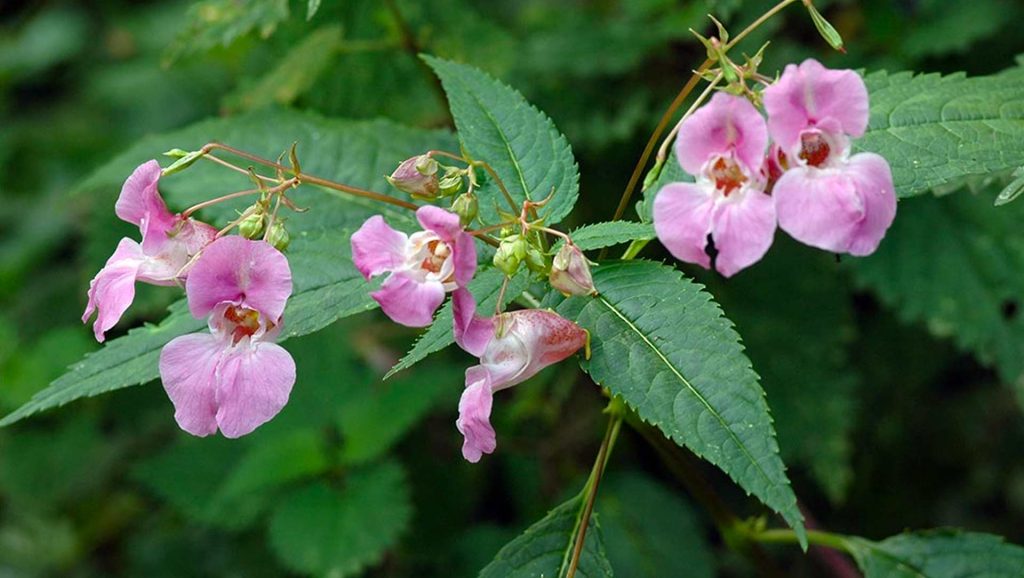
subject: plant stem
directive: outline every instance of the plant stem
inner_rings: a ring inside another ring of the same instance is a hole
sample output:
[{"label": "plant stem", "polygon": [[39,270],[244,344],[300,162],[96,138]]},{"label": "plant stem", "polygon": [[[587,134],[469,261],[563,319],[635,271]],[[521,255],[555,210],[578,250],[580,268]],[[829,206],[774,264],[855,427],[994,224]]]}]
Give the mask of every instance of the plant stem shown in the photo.
[{"label": "plant stem", "polygon": [[[822,546],[850,554],[851,552],[848,540],[845,536],[828,532],[816,530],[807,530],[807,538],[809,543],[818,546]],[[798,545],[799,541],[794,531],[790,529],[770,529],[757,532],[751,532],[746,535],[749,539],[757,542],[769,544],[787,544]]]},{"label": "plant stem", "polygon": [[182,220],[189,217],[197,211],[207,207],[212,206],[225,201],[249,195],[261,193],[262,191],[258,189],[252,189],[228,194],[196,204],[190,207],[181,213]]}]

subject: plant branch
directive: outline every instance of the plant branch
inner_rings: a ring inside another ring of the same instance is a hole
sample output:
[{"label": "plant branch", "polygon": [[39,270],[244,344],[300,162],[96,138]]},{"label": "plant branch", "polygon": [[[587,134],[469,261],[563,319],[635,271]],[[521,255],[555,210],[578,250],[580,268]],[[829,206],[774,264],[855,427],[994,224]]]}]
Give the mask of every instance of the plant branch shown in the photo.
[{"label": "plant branch", "polygon": [[[807,530],[807,536],[808,542],[813,545],[826,547],[849,554],[851,553],[848,538],[842,535],[818,530]],[[799,540],[793,530],[787,529],[773,529],[751,532],[747,533],[748,538],[756,542],[768,544],[784,544],[799,545]]]}]

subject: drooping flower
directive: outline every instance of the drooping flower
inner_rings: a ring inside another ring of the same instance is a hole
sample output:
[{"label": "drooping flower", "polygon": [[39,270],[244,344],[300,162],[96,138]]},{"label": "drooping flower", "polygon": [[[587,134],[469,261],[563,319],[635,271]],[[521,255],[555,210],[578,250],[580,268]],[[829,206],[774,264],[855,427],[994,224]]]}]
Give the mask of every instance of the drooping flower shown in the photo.
[{"label": "drooping flower", "polygon": [[385,272],[391,273],[379,290],[370,294],[390,318],[400,324],[412,327],[423,327],[431,324],[434,313],[444,300],[446,293],[466,285],[475,274],[477,259],[473,237],[463,230],[458,215],[430,205],[417,209],[417,219],[424,230],[408,235],[389,227],[381,216],[370,217],[351,238],[353,262],[367,280]]},{"label": "drooping flower", "polygon": [[829,70],[815,60],[809,59],[798,65],[789,65],[777,82],[765,89],[764,96],[770,134],[781,151],[780,162],[785,170],[774,185],[773,192],[780,227],[800,242],[830,251],[861,256],[874,252],[895,217],[896,199],[890,168],[884,158],[874,153],[850,154],[850,139],[862,136],[866,130],[869,114],[867,89],[861,77],[852,70]]},{"label": "drooping flower", "polygon": [[712,237],[717,253],[715,268],[727,277],[758,261],[767,251],[773,240],[776,225],[775,210],[771,197],[764,192],[765,182],[761,170],[768,138],[765,121],[749,101],[743,98],[717,92],[709,102],[684,121],[679,130],[675,146],[678,161],[684,170],[695,177],[695,183],[670,183],[662,188],[655,199],[653,211],[655,230],[660,241],[678,259],[710,268],[710,258],[706,250],[708,235]]},{"label": "drooping flower", "polygon": [[175,408],[175,419],[182,429],[196,436],[206,436],[220,430],[226,438],[236,438],[247,434],[274,417],[286,404],[296,377],[295,363],[289,353],[274,342],[281,329],[283,312],[292,290],[291,272],[285,256],[265,242],[248,240],[238,236],[228,236],[219,239],[206,247],[188,276],[186,290],[190,312],[197,318],[208,317],[209,333],[196,333],[177,337],[166,345],[161,352],[159,367],[163,385]]},{"label": "drooping flower", "polygon": [[96,340],[103,342],[107,331],[115,325],[134,299],[136,281],[157,285],[169,286],[180,282],[187,275],[183,268],[196,253],[214,238],[216,231],[213,227],[193,219],[184,219],[168,210],[158,190],[161,168],[154,159],[138,166],[125,182],[115,206],[115,212],[120,219],[138,226],[142,235],[142,243],[129,238],[122,239],[113,254],[91,282],[88,292],[88,303],[82,319],[85,324],[95,311],[97,315],[93,327]]},{"label": "drooping flower", "polygon": [[496,447],[496,435],[489,421],[494,392],[514,386],[537,374],[543,368],[568,358],[587,343],[587,333],[576,324],[550,311],[535,309],[519,310],[484,319],[475,314],[476,304],[468,290],[459,288],[453,295],[454,331],[456,342],[466,351],[480,358],[480,363],[466,370],[464,391],[460,400],[457,427],[464,437],[462,452],[465,459],[471,462],[478,462],[484,454],[492,453]]}]

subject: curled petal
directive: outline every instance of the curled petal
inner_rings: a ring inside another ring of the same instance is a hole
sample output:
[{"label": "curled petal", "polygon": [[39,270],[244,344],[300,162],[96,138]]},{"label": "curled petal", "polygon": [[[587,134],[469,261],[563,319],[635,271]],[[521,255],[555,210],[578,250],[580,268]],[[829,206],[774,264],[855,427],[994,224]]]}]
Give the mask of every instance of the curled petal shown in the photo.
[{"label": "curled petal", "polygon": [[424,229],[435,232],[443,241],[450,244],[454,244],[456,238],[463,230],[461,225],[459,216],[453,213],[432,205],[426,205],[421,207],[416,211],[416,215],[419,222]]},{"label": "curled petal", "polygon": [[703,189],[700,185],[688,183],[671,183],[662,188],[655,198],[653,210],[653,219],[657,237],[673,256],[683,261],[700,265],[705,268],[710,268],[710,259],[705,250],[707,243],[707,235],[711,232],[714,200],[711,192]]},{"label": "curled petal", "polygon": [[358,270],[367,279],[385,272],[400,269],[404,263],[406,246],[408,242],[408,238],[405,234],[390,227],[381,216],[377,215],[369,218],[352,236],[351,240],[353,260]]},{"label": "curled petal", "polygon": [[768,140],[767,128],[764,119],[747,99],[719,92],[714,95],[708,104],[700,108],[681,125],[676,141],[675,148],[680,165],[691,175],[698,175],[705,164],[714,156],[725,156],[731,152],[752,173],[760,170]]},{"label": "curled petal", "polygon": [[741,193],[742,197],[734,201],[723,203],[716,212],[712,234],[717,251],[716,268],[724,277],[729,277],[761,259],[772,244],[776,227],[776,218],[775,207],[771,197],[761,191],[748,189]]},{"label": "curled petal", "polygon": [[189,273],[186,288],[190,310],[195,317],[202,318],[221,302],[230,302],[246,306],[257,311],[276,323],[280,319],[292,290],[292,282],[290,268],[284,255],[265,242],[249,240],[239,236],[225,236],[207,246]]},{"label": "curled petal", "polygon": [[461,231],[454,236],[454,244],[452,258],[454,261],[454,273],[456,284],[461,287],[465,287],[473,277],[475,273],[477,265],[477,254],[473,236],[467,233]]},{"label": "curled petal", "polygon": [[219,379],[216,395],[217,410],[216,421],[225,438],[236,438],[246,435],[276,416],[287,403],[296,378],[296,367],[290,354],[277,344],[265,342],[247,342],[243,341],[226,355],[218,369]]},{"label": "curled petal", "polygon": [[370,294],[380,305],[385,314],[397,323],[411,327],[424,327],[431,324],[434,313],[444,300],[445,296],[444,285],[438,281],[418,281],[402,273],[394,273],[383,284],[379,290]]},{"label": "curled petal", "polygon": [[466,370],[466,387],[461,397],[459,405],[459,417],[455,424],[464,437],[462,452],[465,459],[472,463],[478,462],[484,453],[491,454],[496,449],[496,435],[490,423],[489,418],[492,409],[493,393],[490,386],[487,371],[479,366],[474,366]]},{"label": "curled petal", "polygon": [[779,80],[764,90],[764,102],[768,117],[768,128],[773,140],[788,152],[799,149],[801,132],[809,127],[821,125],[830,120],[844,133],[853,137],[862,136],[866,130],[869,114],[869,105],[867,89],[861,77],[853,70],[829,70],[814,59],[809,59],[798,65],[789,64]]},{"label": "curled petal", "polygon": [[494,335],[494,317],[482,318],[476,314],[476,303],[471,293],[466,288],[459,288],[454,292],[452,297],[454,324],[453,329],[455,341],[462,349],[475,356],[480,357],[483,353],[488,343]]},{"label": "curled petal", "polygon": [[83,323],[87,322],[94,312],[98,312],[93,327],[95,338],[100,342],[105,341],[105,332],[115,326],[134,299],[136,278],[145,259],[140,245],[131,239],[123,238],[114,253],[90,283],[87,306],[82,318]]},{"label": "curled petal", "polygon": [[217,432],[217,403],[216,398],[219,363],[230,344],[206,332],[177,337],[166,345],[161,352],[159,366],[162,383],[175,408],[174,416],[180,428],[195,436],[206,436]]},{"label": "curled petal", "polygon": [[873,153],[860,153],[849,158],[849,173],[855,181],[857,190],[865,206],[865,217],[851,238],[848,248],[850,254],[856,256],[865,256],[874,252],[895,218],[897,202],[890,167],[883,157]]},{"label": "curled petal", "polygon": [[[567,358],[584,346],[587,340],[587,333],[576,324],[549,310],[533,309],[515,311],[506,315],[505,335],[514,336],[522,342],[527,352],[528,364],[524,371],[518,374],[514,383],[520,383],[531,377],[547,366],[557,363]],[[492,383],[492,388],[496,390],[501,389],[496,383]],[[484,361],[489,357],[485,354]]]},{"label": "curled petal", "polygon": [[161,174],[161,169],[156,160],[150,160],[136,168],[125,182],[119,197],[115,205],[115,212],[122,220],[139,226],[143,233],[147,233],[146,229],[157,230],[164,233],[173,227],[175,219],[174,215],[168,210],[158,190],[158,184]]},{"label": "curled petal", "polygon": [[794,238],[808,245],[836,253],[846,253],[866,217],[867,209],[863,199],[857,190],[857,183],[844,168],[827,169],[823,170],[806,167],[799,167],[788,170],[777,182],[773,191],[779,226]]}]

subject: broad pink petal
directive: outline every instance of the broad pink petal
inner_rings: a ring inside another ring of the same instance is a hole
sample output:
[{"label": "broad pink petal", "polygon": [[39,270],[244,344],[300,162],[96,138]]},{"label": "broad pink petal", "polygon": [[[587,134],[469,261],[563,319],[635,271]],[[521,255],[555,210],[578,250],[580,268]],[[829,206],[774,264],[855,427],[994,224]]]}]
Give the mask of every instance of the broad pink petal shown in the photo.
[{"label": "broad pink petal", "polygon": [[217,411],[215,420],[226,438],[238,438],[251,432],[277,415],[287,403],[296,378],[296,367],[290,354],[277,344],[265,342],[248,342],[243,340],[224,358],[218,372],[220,378],[216,393]]},{"label": "broad pink petal", "polygon": [[678,161],[685,171],[693,175],[698,175],[705,164],[714,156],[724,156],[734,150],[735,156],[752,173],[760,170],[768,140],[766,125],[761,115],[747,99],[719,92],[714,95],[709,103],[699,109],[682,123],[675,144]]},{"label": "broad pink petal", "polygon": [[162,383],[175,408],[175,419],[181,429],[195,436],[206,436],[217,432],[217,407],[216,396],[219,365],[229,346],[228,342],[207,333],[195,333],[175,338],[165,346],[161,352],[159,366]]},{"label": "broad pink petal", "polygon": [[215,240],[217,229],[209,224],[190,218],[185,221],[181,228],[179,233],[173,239],[185,246],[186,253],[191,256],[197,254],[207,245]]},{"label": "broad pink petal", "polygon": [[700,265],[706,268],[710,268],[710,259],[706,252],[707,236],[711,232],[714,201],[712,192],[704,190],[700,185],[688,183],[670,183],[662,188],[656,196],[653,209],[653,219],[657,237],[673,256],[683,261]]},{"label": "broad pink petal", "polygon": [[115,214],[124,221],[138,225],[145,235],[147,230],[165,232],[174,226],[175,216],[168,210],[158,190],[158,184],[161,174],[161,168],[156,160],[150,160],[136,168],[125,182],[119,197],[115,205]]},{"label": "broad pink petal", "polygon": [[729,277],[761,259],[772,244],[776,227],[775,207],[771,197],[759,190],[747,189],[739,193],[743,196],[735,200],[729,199],[720,205],[715,215],[712,235],[717,251],[716,268],[724,277]]},{"label": "broad pink petal", "polygon": [[454,236],[454,244],[452,258],[454,261],[454,272],[456,284],[461,287],[465,287],[473,277],[475,273],[477,265],[477,254],[473,236],[467,233],[461,231]]},{"label": "broad pink petal", "polygon": [[384,313],[395,322],[410,327],[424,327],[431,324],[434,313],[444,300],[445,296],[444,285],[438,281],[427,281],[421,282],[411,278],[402,273],[393,273],[383,284],[380,290],[371,293],[371,297],[379,303]]},{"label": "broad pink petal", "polygon": [[421,207],[416,211],[416,215],[419,222],[425,229],[437,233],[440,238],[447,243],[453,244],[457,235],[463,231],[459,216],[453,213],[432,205],[426,205]]},{"label": "broad pink petal", "polygon": [[865,209],[865,217],[860,226],[851,238],[848,251],[853,256],[865,256],[874,252],[895,218],[897,202],[890,167],[884,158],[874,153],[860,153],[850,158],[848,171],[855,181],[858,193],[863,201]]},{"label": "broad pink petal", "polygon": [[291,272],[286,257],[266,242],[249,240],[239,236],[225,236],[207,246],[189,273],[186,288],[190,310],[195,317],[202,318],[221,302],[232,302],[254,309],[275,323],[280,319],[292,290]]},{"label": "broad pink petal", "polygon": [[477,357],[482,355],[488,343],[494,335],[494,317],[483,318],[476,314],[476,303],[471,293],[466,288],[460,288],[455,290],[452,297],[455,341],[462,349]]},{"label": "broad pink petal", "polygon": [[[511,312],[503,317],[503,333],[490,344],[480,361],[491,370],[492,389],[496,391],[525,381],[546,367],[568,358],[584,346],[587,340],[587,333],[576,324],[549,310],[528,309]],[[522,364],[521,368],[512,373],[517,364]]]},{"label": "broad pink petal", "polygon": [[857,190],[857,183],[846,170],[841,168],[821,169],[806,167],[796,167],[785,172],[776,184],[773,191],[779,226],[794,238],[808,245],[838,253],[846,252],[866,216],[867,208]]},{"label": "broad pink petal", "polygon": [[405,234],[390,227],[380,215],[371,216],[352,236],[351,241],[353,262],[362,275],[367,279],[385,272],[400,269],[404,263],[406,246],[408,242],[408,238]]},{"label": "broad pink petal", "polygon": [[100,342],[105,341],[105,332],[115,326],[134,299],[136,278],[140,268],[145,259],[140,245],[132,239],[124,238],[119,243],[114,253],[90,283],[87,306],[82,318],[83,323],[87,322],[94,312],[98,311],[93,327],[95,338]]},{"label": "broad pink petal", "polygon": [[788,65],[779,80],[764,90],[764,102],[768,117],[768,128],[773,140],[789,152],[799,147],[800,132],[809,127],[820,125],[831,118],[845,134],[854,137],[862,136],[866,130],[869,114],[868,94],[862,78],[853,70],[829,70],[814,59],[809,59],[798,65]]},{"label": "broad pink petal", "polygon": [[459,405],[459,417],[455,424],[464,437],[462,452],[465,459],[472,463],[478,462],[484,453],[491,454],[496,448],[496,435],[490,423],[489,418],[492,407],[493,396],[486,370],[478,366],[467,369],[466,374],[466,387],[461,397]]}]

